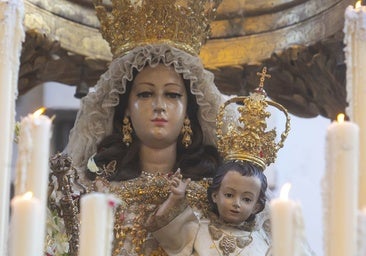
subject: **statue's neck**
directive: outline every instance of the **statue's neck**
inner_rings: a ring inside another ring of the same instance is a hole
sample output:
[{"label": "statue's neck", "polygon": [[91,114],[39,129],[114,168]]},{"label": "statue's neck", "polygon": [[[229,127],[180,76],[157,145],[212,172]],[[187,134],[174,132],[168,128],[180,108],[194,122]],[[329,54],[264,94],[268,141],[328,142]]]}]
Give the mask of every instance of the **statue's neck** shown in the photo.
[{"label": "statue's neck", "polygon": [[153,148],[145,146],[142,146],[140,150],[140,158],[142,170],[151,173],[163,173],[176,172],[173,169],[176,159],[176,146],[174,143],[173,145],[162,149]]}]

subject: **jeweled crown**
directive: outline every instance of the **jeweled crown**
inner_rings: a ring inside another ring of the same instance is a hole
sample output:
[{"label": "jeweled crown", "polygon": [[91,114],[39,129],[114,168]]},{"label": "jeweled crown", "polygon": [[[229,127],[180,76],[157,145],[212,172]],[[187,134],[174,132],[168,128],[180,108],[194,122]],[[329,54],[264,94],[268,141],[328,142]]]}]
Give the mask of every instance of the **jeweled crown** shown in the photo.
[{"label": "jeweled crown", "polygon": [[103,0],[93,0],[97,15],[100,21],[100,29],[103,37],[110,45],[113,56],[116,57],[138,46],[147,44],[166,43],[194,55],[198,55],[201,47],[208,38],[210,31],[210,23],[215,18],[217,8],[222,0],[111,0],[112,6],[103,5]]},{"label": "jeweled crown", "polygon": [[[271,76],[267,74],[267,69],[263,68],[262,72],[256,74],[261,75],[259,87],[249,96],[240,96],[232,98],[224,103],[220,108],[217,118],[218,149],[222,156],[226,160],[239,160],[248,161],[258,165],[264,170],[265,167],[275,162],[278,150],[283,147],[283,144],[290,130],[290,118],[286,109],[281,105],[273,101],[266,99],[267,96],[263,88],[265,78]],[[285,124],[280,139],[277,138],[276,127],[267,131],[267,120],[272,114],[267,110],[268,106],[272,106],[285,115]],[[237,113],[233,115],[228,110],[230,104],[235,104]]]}]

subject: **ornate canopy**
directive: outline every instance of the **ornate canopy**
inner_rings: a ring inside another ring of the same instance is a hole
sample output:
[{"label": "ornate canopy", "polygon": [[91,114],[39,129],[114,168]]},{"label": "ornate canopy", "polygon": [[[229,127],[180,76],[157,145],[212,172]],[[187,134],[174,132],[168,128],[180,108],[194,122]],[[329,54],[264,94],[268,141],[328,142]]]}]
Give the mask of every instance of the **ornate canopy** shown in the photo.
[{"label": "ornate canopy", "polygon": [[[344,112],[346,105],[345,72],[343,35],[344,13],[347,6],[355,4],[355,0],[223,0],[218,10],[218,17],[212,25],[212,35],[201,51],[201,56],[206,67],[215,73],[217,85],[222,92],[228,94],[246,95],[258,85],[259,80],[256,73],[265,65],[272,78],[266,82],[265,89],[270,97],[286,107],[290,113],[302,117],[314,117],[318,115],[333,119],[340,112]],[[32,88],[44,82],[53,81],[59,82],[72,86],[93,86],[104,71],[112,57],[107,43],[103,39],[98,29],[99,25],[91,0],[25,0],[25,17],[26,39],[23,46],[19,79],[19,93],[23,94]]]}]

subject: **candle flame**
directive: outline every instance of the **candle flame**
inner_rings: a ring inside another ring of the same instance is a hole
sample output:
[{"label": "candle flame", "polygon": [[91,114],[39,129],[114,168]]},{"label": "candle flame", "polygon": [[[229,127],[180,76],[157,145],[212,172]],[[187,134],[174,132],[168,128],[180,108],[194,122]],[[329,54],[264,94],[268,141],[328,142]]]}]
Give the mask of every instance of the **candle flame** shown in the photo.
[{"label": "candle flame", "polygon": [[342,113],[341,113],[337,115],[337,122],[339,123],[343,123],[345,118],[345,115]]},{"label": "candle flame", "polygon": [[288,198],[289,191],[291,187],[291,184],[289,183],[285,183],[282,187],[280,193],[280,198],[283,199],[287,200]]},{"label": "candle flame", "polygon": [[23,195],[24,199],[28,200],[32,198],[33,197],[33,193],[29,191],[27,192]]},{"label": "candle flame", "polygon": [[361,6],[361,0],[360,0],[356,2],[355,7],[356,8],[360,8]]},{"label": "candle flame", "polygon": [[40,109],[36,110],[33,114],[33,116],[37,117],[44,113],[46,109],[45,107],[41,107]]}]

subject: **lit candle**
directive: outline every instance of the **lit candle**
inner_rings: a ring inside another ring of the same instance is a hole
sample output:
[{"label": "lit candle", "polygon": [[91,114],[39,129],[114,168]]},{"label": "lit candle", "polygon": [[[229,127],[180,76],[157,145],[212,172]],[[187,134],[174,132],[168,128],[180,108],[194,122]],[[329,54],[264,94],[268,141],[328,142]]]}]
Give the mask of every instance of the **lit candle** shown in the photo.
[{"label": "lit candle", "polygon": [[52,122],[50,118],[42,114],[46,109],[42,108],[31,114],[21,119],[18,148],[17,170],[16,177],[16,194],[21,194],[27,191],[32,191],[36,197],[43,201],[47,201],[48,176],[49,174],[49,162],[51,131],[51,126]]},{"label": "lit candle", "polygon": [[272,234],[272,238],[273,256],[294,256],[294,245],[293,241],[295,233],[294,226],[295,203],[287,197],[291,186],[289,183],[285,183],[281,189],[280,196],[281,197],[271,200],[270,205],[271,218]]},{"label": "lit candle", "polygon": [[45,221],[40,218],[41,214],[41,204],[40,200],[32,196],[32,192],[27,192],[26,194],[19,196],[14,197],[11,202],[11,206],[12,212],[10,228],[10,244],[9,251],[11,256],[39,256],[43,255],[43,246],[44,240],[40,226],[43,224],[40,222]]},{"label": "lit candle", "polygon": [[359,135],[359,129],[357,124],[348,121],[344,121],[344,114],[339,114],[336,122],[332,122],[327,129],[326,142],[326,171],[323,180],[323,184],[324,228],[324,235],[325,255],[330,256],[356,255],[357,245],[357,210],[358,188],[357,184],[358,177]]},{"label": "lit candle", "polygon": [[40,235],[45,238],[46,220],[47,194],[48,187],[49,167],[49,155],[51,132],[51,119],[43,114],[44,108],[43,108],[21,119],[20,126],[18,149],[18,153],[16,173],[15,194],[18,195],[25,193],[27,191],[32,191],[35,197],[39,199],[41,203],[41,208],[40,221],[37,228],[41,231]]},{"label": "lit candle", "polygon": [[15,119],[15,100],[17,93],[17,86],[20,56],[25,33],[23,27],[24,8],[23,1],[15,0],[1,0],[0,3],[0,66],[0,120],[2,120],[0,136],[0,225],[0,255],[6,255],[7,235],[9,217],[9,213],[11,165],[11,158],[13,135]]},{"label": "lit candle", "polygon": [[[347,81],[347,99],[349,106],[347,109],[347,113],[351,120],[358,124],[360,128],[359,138],[360,140],[360,156],[366,156],[366,117],[365,113],[366,105],[366,6],[361,6],[360,0],[356,7],[350,6],[345,10],[345,21],[344,32],[345,36],[344,41],[346,46],[345,49],[345,55],[347,67],[346,75]],[[366,157],[359,158],[359,177],[358,181],[359,185],[359,192],[358,207],[360,208],[366,205]]]},{"label": "lit candle", "polygon": [[95,192],[82,196],[81,201],[81,206],[80,211],[81,215],[80,238],[80,243],[79,256],[110,256],[112,252],[113,231],[114,219],[114,211],[119,202],[113,195]]}]

